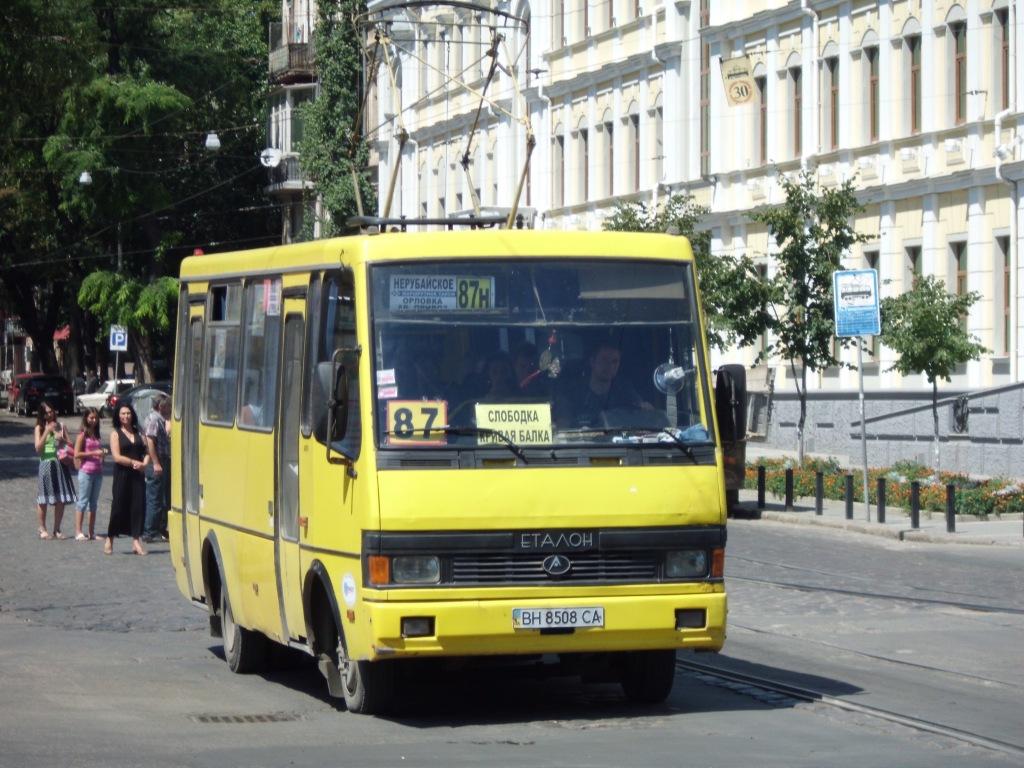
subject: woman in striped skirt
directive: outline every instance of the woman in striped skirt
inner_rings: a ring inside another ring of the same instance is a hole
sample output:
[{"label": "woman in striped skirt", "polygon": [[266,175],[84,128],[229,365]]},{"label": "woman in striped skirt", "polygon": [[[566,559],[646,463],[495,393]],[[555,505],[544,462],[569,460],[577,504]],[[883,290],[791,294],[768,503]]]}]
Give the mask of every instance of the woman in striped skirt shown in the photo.
[{"label": "woman in striped skirt", "polygon": [[[76,494],[70,471],[58,458],[58,451],[70,442],[69,435],[65,427],[57,421],[57,412],[49,402],[42,401],[39,407],[34,434],[36,451],[40,457],[38,476],[37,508],[39,525],[39,535],[40,539],[65,538],[60,529],[65,505],[76,501]],[[52,537],[46,527],[46,513],[48,504],[54,507],[54,524]]]}]

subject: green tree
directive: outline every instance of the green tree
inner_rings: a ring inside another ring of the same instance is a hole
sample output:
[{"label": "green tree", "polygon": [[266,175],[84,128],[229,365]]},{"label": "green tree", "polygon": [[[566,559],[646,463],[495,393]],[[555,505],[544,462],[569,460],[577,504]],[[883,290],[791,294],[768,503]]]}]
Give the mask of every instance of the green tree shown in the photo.
[{"label": "green tree", "polygon": [[901,295],[883,299],[881,306],[883,342],[899,356],[891,369],[906,375],[923,372],[932,387],[933,442],[934,470],[937,476],[940,466],[940,448],[937,386],[940,378],[949,382],[956,367],[966,362],[979,359],[980,355],[988,351],[975,337],[966,331],[966,319],[971,306],[980,298],[980,294],[974,291],[959,295],[948,293],[943,281],[933,276],[925,276],[918,281],[912,290]]},{"label": "green tree", "polygon": [[710,232],[697,229],[701,221],[709,213],[709,209],[696,203],[690,194],[672,194],[654,209],[641,202],[618,203],[612,214],[604,221],[603,228],[609,231],[671,233],[687,237],[693,250],[704,312],[708,325],[708,339],[711,346],[723,350],[732,345],[744,346],[752,344],[772,320],[768,312],[766,286],[757,274],[754,264],[747,256],[710,255]]},{"label": "green tree", "polygon": [[369,153],[360,122],[363,93],[362,75],[363,33],[357,19],[365,12],[365,3],[355,0],[321,0],[318,4],[316,35],[316,61],[320,87],[317,98],[301,107],[305,130],[299,149],[302,165],[313,181],[327,215],[321,223],[321,235],[327,237],[347,231],[346,219],[358,213],[357,192],[365,214],[375,211],[375,198],[371,180],[364,170],[368,163]]},{"label": "green tree", "polygon": [[150,381],[154,379],[153,360],[157,354],[169,352],[169,344],[160,342],[169,338],[175,318],[178,296],[178,280],[172,277],[163,277],[151,282],[144,282],[117,272],[94,271],[83,280],[77,299],[82,307],[95,315],[104,329],[115,324],[125,326],[129,335],[129,350],[136,349],[136,357],[141,367],[143,380]]},{"label": "green tree", "polygon": [[[11,86],[0,125],[0,293],[32,337],[45,370],[55,369],[50,339],[57,324],[72,321],[72,339],[94,325],[74,303],[81,281],[92,269],[116,266],[119,274],[146,284],[177,272],[180,259],[197,247],[268,244],[280,238],[264,203],[258,155],[262,140],[267,58],[266,27],[276,8],[269,0],[214,0],[201,6],[170,7],[158,0],[141,0],[125,5],[96,0],[11,0],[0,14],[0,77]],[[204,150],[203,141],[209,130],[217,130],[223,147],[215,156]],[[86,170],[94,182],[86,187],[77,181]]]},{"label": "green tree", "polygon": [[807,372],[840,364],[834,353],[835,332],[832,287],[832,273],[841,268],[841,261],[853,245],[867,239],[866,235],[855,233],[852,216],[862,208],[857,203],[851,179],[833,189],[819,189],[811,172],[803,171],[796,181],[781,176],[785,199],[782,204],[753,214],[752,219],[765,225],[779,249],[775,256],[776,270],[768,285],[770,304],[773,316],[769,326],[774,338],[767,351],[788,360],[799,399],[798,438],[798,459],[802,464],[804,453],[804,433],[807,405]]}]

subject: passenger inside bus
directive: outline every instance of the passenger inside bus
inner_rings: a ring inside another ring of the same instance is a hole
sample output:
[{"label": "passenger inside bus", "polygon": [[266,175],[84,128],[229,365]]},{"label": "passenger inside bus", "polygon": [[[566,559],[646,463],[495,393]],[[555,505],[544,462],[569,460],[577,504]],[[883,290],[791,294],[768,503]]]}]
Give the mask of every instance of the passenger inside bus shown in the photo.
[{"label": "passenger inside bus", "polygon": [[653,406],[641,397],[629,382],[619,376],[622,354],[618,345],[608,340],[602,340],[594,346],[589,356],[587,369],[583,375],[568,380],[558,394],[555,403],[555,417],[559,423],[579,427],[599,427],[618,426],[609,422],[609,415],[614,413],[621,419],[624,412],[640,410],[653,411]]}]

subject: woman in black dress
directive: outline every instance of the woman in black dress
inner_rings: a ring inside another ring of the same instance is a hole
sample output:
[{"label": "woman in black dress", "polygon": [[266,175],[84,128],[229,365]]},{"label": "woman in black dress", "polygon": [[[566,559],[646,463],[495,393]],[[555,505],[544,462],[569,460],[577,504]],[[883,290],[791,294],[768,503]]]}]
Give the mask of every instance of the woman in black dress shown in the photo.
[{"label": "woman in black dress", "polygon": [[113,538],[125,533],[133,538],[132,549],[137,556],[147,554],[141,543],[145,512],[145,467],[150,462],[145,440],[139,431],[137,414],[129,405],[123,405],[118,408],[114,430],[109,434],[110,451],[115,463],[112,492],[112,503],[107,535],[104,546],[104,554],[112,554]]}]

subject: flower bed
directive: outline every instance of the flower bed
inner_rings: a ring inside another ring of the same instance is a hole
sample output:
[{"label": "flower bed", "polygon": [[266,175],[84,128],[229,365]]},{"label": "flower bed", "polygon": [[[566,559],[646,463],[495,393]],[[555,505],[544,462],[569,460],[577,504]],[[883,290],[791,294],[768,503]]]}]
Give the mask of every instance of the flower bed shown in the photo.
[{"label": "flower bed", "polygon": [[[956,486],[956,512],[962,515],[985,516],[1024,512],[1024,484],[1001,478],[977,480],[962,474],[941,472],[937,479],[929,468],[910,462],[900,462],[888,468],[868,468],[869,503],[877,504],[877,479],[886,477],[886,506],[910,508],[910,482],[920,482],[920,509],[929,511],[944,512],[946,504],[946,484]],[[863,501],[862,470],[845,470],[834,459],[807,459],[801,467],[792,459],[766,459],[747,466],[745,487],[755,489],[757,482],[757,468],[760,464],[766,468],[766,491],[781,499],[785,493],[785,469],[793,468],[794,496],[815,496],[815,474],[822,471],[825,498],[845,500],[845,474],[853,474],[854,501]]]}]

